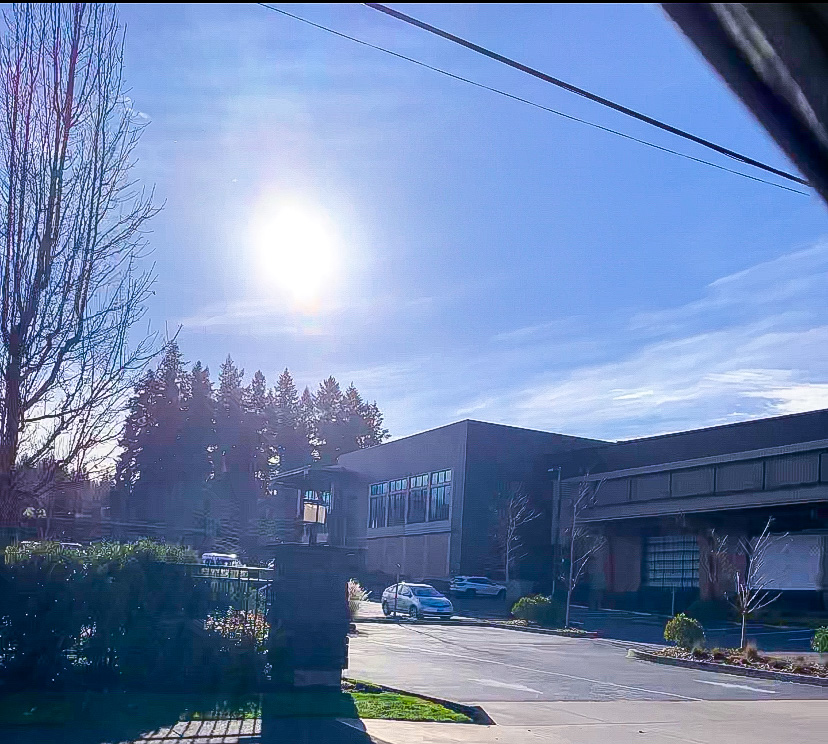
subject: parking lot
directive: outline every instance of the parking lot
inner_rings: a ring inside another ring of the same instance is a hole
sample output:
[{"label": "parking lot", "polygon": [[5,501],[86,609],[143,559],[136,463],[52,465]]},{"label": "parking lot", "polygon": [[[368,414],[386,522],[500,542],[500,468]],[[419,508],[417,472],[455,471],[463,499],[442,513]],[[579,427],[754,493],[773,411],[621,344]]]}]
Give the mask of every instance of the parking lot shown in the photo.
[{"label": "parking lot", "polygon": [[717,673],[664,666],[627,658],[625,643],[606,639],[578,639],[523,633],[505,629],[423,624],[403,621],[398,624],[360,623],[358,635],[351,639],[349,676],[457,701],[478,703],[501,702],[648,700],[659,701],[819,699],[828,701],[828,688],[792,683],[731,676]]},{"label": "parking lot", "polygon": [[[572,609],[572,625],[585,630],[597,632],[600,637],[644,644],[664,644],[663,629],[668,617],[649,613],[601,609],[593,610],[575,604]],[[759,622],[748,622],[747,635],[763,651],[809,652],[813,630],[808,628],[770,625]],[[458,616],[485,619],[508,619],[511,603],[491,597],[460,597],[451,598]],[[737,647],[740,643],[740,629],[736,622],[720,622],[705,628],[708,645],[712,647]]]}]

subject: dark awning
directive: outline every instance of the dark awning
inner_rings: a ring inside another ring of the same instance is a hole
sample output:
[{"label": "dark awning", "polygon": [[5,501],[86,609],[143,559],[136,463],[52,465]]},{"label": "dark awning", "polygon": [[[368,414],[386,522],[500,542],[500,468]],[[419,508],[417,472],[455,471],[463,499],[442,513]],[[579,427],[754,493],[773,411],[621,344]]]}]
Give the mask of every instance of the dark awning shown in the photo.
[{"label": "dark awning", "polygon": [[270,483],[272,488],[294,488],[302,490],[329,491],[334,479],[344,474],[345,468],[339,465],[327,465],[312,464],[295,469],[271,475]]}]

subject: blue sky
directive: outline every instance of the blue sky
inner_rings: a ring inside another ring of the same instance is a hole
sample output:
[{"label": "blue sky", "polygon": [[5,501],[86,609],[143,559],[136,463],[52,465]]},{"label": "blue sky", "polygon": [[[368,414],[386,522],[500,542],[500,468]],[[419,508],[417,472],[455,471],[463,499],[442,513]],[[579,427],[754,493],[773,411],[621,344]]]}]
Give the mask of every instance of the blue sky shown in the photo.
[{"label": "blue sky", "polygon": [[[480,90],[312,28],[254,5],[121,5],[127,32],[126,71],[134,105],[150,122],[139,148],[136,173],[165,204],[149,235],[159,280],[148,314],[155,329],[183,327],[179,338],[187,359],[206,361],[214,372],[228,351],[249,374],[259,367],[271,381],[287,365],[302,386],[332,374],[378,402],[395,437],[467,417],[595,437],[624,438],[828,406],[828,245],[825,208],[814,196],[801,196],[668,155]],[[657,6],[641,5],[395,5],[400,9],[586,88],[787,170],[793,167]],[[534,101],[729,166],[731,162],[358,5],[284,5],[293,13]],[[287,255],[274,215],[293,213],[298,249]]]}]

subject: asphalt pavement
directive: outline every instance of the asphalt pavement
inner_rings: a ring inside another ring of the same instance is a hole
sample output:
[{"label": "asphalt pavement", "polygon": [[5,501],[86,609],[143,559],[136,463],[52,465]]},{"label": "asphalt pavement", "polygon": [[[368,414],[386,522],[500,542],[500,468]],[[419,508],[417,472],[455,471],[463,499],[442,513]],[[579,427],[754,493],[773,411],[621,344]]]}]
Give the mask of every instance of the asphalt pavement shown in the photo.
[{"label": "asphalt pavement", "polygon": [[358,634],[351,639],[349,676],[415,692],[485,706],[487,702],[599,701],[639,700],[666,701],[759,700],[803,699],[828,700],[828,688],[787,682],[746,678],[654,664],[626,658],[627,643],[604,639],[577,639],[515,632],[507,629],[420,624],[403,621],[397,624],[360,623]]},{"label": "asphalt pavement", "polygon": [[[597,632],[601,637],[645,644],[664,644],[663,632],[668,616],[640,612],[600,609],[593,610],[577,605],[572,608],[572,625],[583,629]],[[814,630],[804,627],[766,625],[760,622],[748,622],[747,636],[762,651],[809,652]],[[458,615],[482,619],[504,619],[509,617],[510,603],[490,597],[451,597]],[[709,647],[731,648],[740,646],[740,626],[734,622],[719,622],[704,628]]]}]

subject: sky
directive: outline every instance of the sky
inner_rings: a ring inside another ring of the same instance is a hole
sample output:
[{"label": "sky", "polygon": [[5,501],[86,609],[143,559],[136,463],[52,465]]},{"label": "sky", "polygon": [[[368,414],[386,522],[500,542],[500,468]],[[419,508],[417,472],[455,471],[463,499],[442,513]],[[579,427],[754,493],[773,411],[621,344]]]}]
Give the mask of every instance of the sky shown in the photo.
[{"label": "sky", "polygon": [[[380,405],[393,438],[468,418],[606,439],[620,439],[828,407],[828,224],[825,206],[812,194],[803,196],[671,155],[519,103],[321,31],[254,4],[120,5],[127,36],[125,70],[133,106],[148,124],[137,151],[136,178],[153,187],[161,210],[147,235],[158,280],[146,316],[153,330],[177,335],[186,359],[217,367],[229,353],[248,375],[260,368],[271,383],[288,366],[301,388],[332,374]],[[394,7],[584,88],[788,171],[794,167],[657,5],[400,5]],[[357,4],[277,6],[331,28],[569,114],[729,167],[735,163]]]}]

